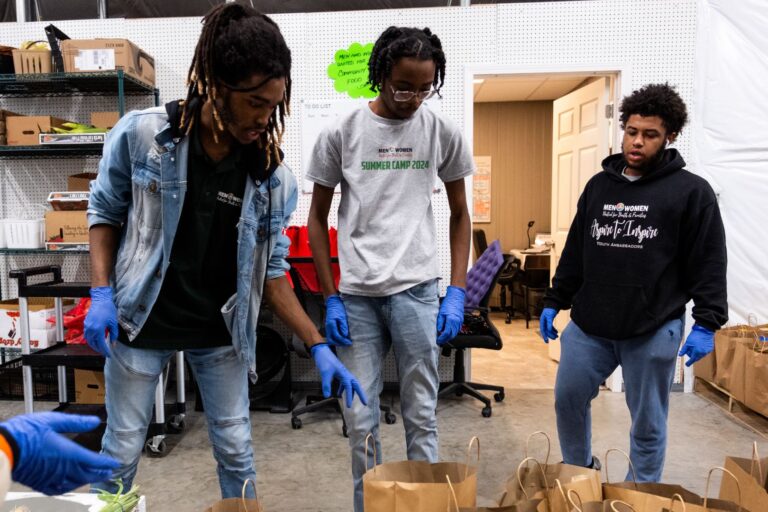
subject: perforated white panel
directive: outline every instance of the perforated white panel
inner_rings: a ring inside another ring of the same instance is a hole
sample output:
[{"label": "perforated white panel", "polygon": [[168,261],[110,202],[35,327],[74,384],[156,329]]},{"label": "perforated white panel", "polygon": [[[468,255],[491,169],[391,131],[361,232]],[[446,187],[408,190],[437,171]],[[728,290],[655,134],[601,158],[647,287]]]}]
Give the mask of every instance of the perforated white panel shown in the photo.
[{"label": "perforated white panel", "polygon": [[[693,77],[696,13],[695,0],[603,0],[599,1],[508,4],[442,8],[274,15],[293,53],[293,116],[289,118],[284,145],[286,160],[301,184],[305,163],[301,161],[299,124],[301,99],[314,100],[342,99],[325,72],[336,50],[347,47],[354,42],[372,42],[389,25],[429,27],[442,39],[448,60],[441,113],[463,127],[465,93],[462,73],[465,65],[479,63],[540,66],[619,63],[630,69],[632,90],[647,83],[667,81],[676,86],[694,116]],[[157,65],[157,80],[162,102],[185,96],[185,77],[200,30],[200,18],[172,18],[144,20],[93,20],[55,23],[71,37],[127,37],[155,57]],[[64,176],[96,166],[96,160],[35,162],[0,161],[3,181],[0,191],[0,216],[24,204],[40,202],[48,191],[64,183]],[[70,102],[57,98],[43,101],[19,100],[13,106],[34,113],[51,113],[82,122],[90,109],[111,110],[105,98],[79,98]],[[434,209],[439,232],[438,247],[443,275],[449,276],[448,207],[444,193],[434,195]],[[43,39],[43,23],[0,24],[0,43],[13,44],[32,39]],[[22,262],[20,257],[1,257],[0,267],[3,296],[8,296],[7,268]],[[306,224],[311,196],[302,194],[292,223]],[[76,256],[65,257],[65,274],[83,272]],[[692,149],[685,131],[676,144],[686,158]],[[23,264],[41,263],[42,257],[23,257]],[[128,105],[139,109],[142,104],[131,98]],[[0,108],[12,108],[11,104],[0,98]],[[331,223],[335,224],[336,200]]]}]

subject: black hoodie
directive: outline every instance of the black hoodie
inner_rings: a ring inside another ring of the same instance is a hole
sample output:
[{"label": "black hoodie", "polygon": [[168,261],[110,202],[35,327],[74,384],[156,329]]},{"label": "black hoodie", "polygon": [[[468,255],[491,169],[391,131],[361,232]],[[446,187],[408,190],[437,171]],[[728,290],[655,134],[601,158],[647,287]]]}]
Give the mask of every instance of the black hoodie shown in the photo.
[{"label": "black hoodie", "polygon": [[545,306],[557,309],[572,309],[571,318],[585,333],[617,341],[655,331],[668,320],[682,316],[689,299],[694,300],[693,317],[697,323],[710,330],[716,330],[727,321],[725,234],[715,194],[706,181],[684,169],[685,163],[676,149],[667,149],[656,168],[634,182],[621,175],[626,164],[622,154],[611,155],[602,162],[603,170],[588,182],[579,200],[576,216],[571,226],[553,282],[544,299]]}]

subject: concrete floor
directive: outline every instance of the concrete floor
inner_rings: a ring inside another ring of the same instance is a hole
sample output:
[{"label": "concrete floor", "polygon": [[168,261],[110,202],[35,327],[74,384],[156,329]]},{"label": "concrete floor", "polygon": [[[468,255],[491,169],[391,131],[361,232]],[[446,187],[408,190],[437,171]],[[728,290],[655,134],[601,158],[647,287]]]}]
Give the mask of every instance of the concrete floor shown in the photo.
[{"label": "concrete floor", "polygon": [[[559,461],[552,390],[557,365],[546,358],[546,348],[536,337],[534,325],[526,332],[524,322],[516,321],[510,327],[496,321],[505,336],[506,345],[502,353],[473,354],[474,379],[507,386],[506,401],[494,405],[492,419],[481,418],[479,403],[469,398],[441,400],[438,407],[440,434],[440,455],[443,460],[464,460],[469,437],[476,435],[481,439],[482,453],[479,470],[478,505],[492,505],[523,455],[525,440],[531,432],[542,429],[553,436],[551,461]],[[341,420],[330,413],[307,415],[302,430],[291,430],[290,416],[253,412],[251,416],[260,495],[268,512],[334,512],[351,510],[351,479],[349,475],[347,440],[341,436]],[[678,483],[703,494],[708,467],[722,464],[726,455],[749,456],[752,440],[758,440],[762,454],[768,453],[768,442],[733,421],[717,407],[693,394],[674,393],[672,397],[667,462],[664,474],[665,481]],[[187,430],[183,435],[168,437],[174,449],[163,459],[142,457],[136,482],[147,497],[149,511],[201,511],[217,499],[219,490],[204,419],[201,414],[192,412],[187,419]],[[593,404],[593,445],[595,454],[602,456],[608,448],[628,449],[629,417],[622,393],[602,392]],[[405,459],[402,423],[397,409],[398,424],[381,426],[386,461]],[[22,402],[0,402],[0,418],[23,412]],[[625,474],[627,464],[617,461],[611,467],[611,474],[615,480]],[[541,441],[534,445],[544,457]],[[713,488],[720,488],[717,480]]]}]

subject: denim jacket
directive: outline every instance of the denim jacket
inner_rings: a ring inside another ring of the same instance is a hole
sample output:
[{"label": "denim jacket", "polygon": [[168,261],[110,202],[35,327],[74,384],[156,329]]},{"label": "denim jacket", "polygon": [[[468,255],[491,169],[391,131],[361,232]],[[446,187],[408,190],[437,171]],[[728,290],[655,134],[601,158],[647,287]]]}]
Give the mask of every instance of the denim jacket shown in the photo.
[{"label": "denim jacket", "polygon": [[[92,182],[87,214],[89,227],[100,224],[106,224],[121,228],[120,242],[111,279],[119,322],[132,341],[146,320],[158,296],[167,267],[185,196],[189,139],[175,137],[165,108],[158,107],[127,114],[116,124],[107,137],[97,179]],[[281,278],[289,267],[286,261],[290,241],[282,232],[297,205],[297,184],[291,170],[280,164],[264,183],[248,177],[238,227],[238,249],[236,265],[238,270],[237,291],[222,307],[221,311],[232,336],[234,348],[249,368],[249,373],[255,378],[256,329],[265,279]]]}]

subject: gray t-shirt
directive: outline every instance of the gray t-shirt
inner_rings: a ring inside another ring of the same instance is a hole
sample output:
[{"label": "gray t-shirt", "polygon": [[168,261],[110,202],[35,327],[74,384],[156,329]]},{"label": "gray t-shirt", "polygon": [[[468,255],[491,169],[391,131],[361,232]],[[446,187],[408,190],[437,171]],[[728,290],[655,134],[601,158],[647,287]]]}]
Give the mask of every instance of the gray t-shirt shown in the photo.
[{"label": "gray t-shirt", "polygon": [[440,275],[435,226],[432,208],[432,196],[437,176],[445,183],[461,179],[474,173],[474,161],[459,128],[423,106],[408,120],[395,120],[378,117],[367,104],[322,132],[314,148],[306,179],[331,188],[341,183],[341,197],[338,214],[338,247],[341,272],[340,292],[368,296],[385,296],[395,294]]}]

